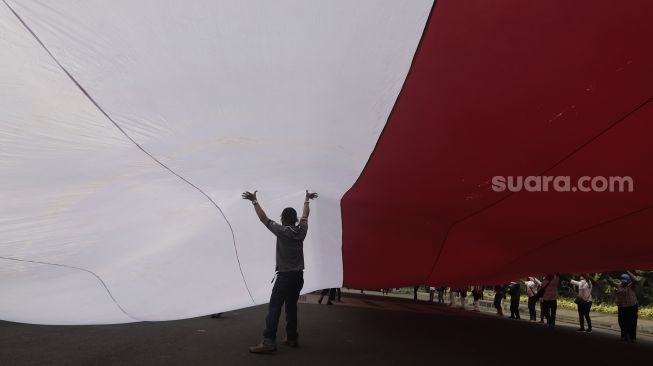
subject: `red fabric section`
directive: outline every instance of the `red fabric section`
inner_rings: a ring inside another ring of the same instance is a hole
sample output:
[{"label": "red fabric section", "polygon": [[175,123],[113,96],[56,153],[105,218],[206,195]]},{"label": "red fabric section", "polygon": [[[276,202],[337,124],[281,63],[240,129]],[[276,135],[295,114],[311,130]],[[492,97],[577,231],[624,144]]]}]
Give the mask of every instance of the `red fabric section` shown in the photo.
[{"label": "red fabric section", "polygon": [[[439,0],[415,58],[414,63],[379,143],[360,179],[342,200],[344,286],[375,288],[424,284],[490,284],[529,275],[554,271],[569,272],[598,271],[631,268],[653,268],[652,234],[653,172],[649,161],[653,155],[653,101],[653,50],[650,45],[653,34],[653,2],[575,1],[524,2],[520,0],[484,1]],[[635,190],[630,193],[493,192],[490,182],[493,176],[527,176],[532,175],[570,175],[573,181],[580,176],[632,176]]]}]

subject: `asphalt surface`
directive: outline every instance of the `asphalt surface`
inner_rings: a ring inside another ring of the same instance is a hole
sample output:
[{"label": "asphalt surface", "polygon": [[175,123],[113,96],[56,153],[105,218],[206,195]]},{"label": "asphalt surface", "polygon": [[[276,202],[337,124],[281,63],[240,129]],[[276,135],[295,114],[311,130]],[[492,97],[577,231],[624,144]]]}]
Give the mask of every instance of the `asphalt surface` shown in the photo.
[{"label": "asphalt surface", "polygon": [[[649,365],[653,360],[653,342],[645,339],[636,344],[621,343],[613,332],[587,334],[574,332],[570,327],[559,327],[554,330],[526,321],[516,321],[430,304],[415,304],[408,300],[392,299],[343,298],[344,303],[331,306],[314,304],[316,297],[308,296],[305,303],[299,304],[300,348],[294,349],[281,346],[275,355],[257,355],[248,353],[247,347],[260,341],[266,307],[260,306],[226,313],[219,320],[206,317],[179,321],[96,326],[42,326],[0,322],[0,366],[25,365],[139,365],[357,365],[426,365],[447,362],[458,365],[507,365],[596,364],[615,365],[636,364]],[[283,319],[279,336],[283,338]]]}]

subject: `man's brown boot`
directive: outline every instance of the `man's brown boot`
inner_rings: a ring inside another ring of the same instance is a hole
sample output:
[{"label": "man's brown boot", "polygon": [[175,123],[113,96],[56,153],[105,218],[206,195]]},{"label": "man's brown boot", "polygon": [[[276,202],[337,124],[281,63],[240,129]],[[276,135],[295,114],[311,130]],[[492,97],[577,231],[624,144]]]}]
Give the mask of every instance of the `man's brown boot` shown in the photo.
[{"label": "man's brown boot", "polygon": [[252,353],[263,354],[271,354],[275,353],[277,349],[275,345],[269,344],[264,343],[266,342],[262,342],[258,344],[259,345],[249,347],[249,351]]},{"label": "man's brown boot", "polygon": [[295,348],[298,347],[298,340],[296,339],[289,339],[287,338],[285,339],[280,342],[284,345]]}]

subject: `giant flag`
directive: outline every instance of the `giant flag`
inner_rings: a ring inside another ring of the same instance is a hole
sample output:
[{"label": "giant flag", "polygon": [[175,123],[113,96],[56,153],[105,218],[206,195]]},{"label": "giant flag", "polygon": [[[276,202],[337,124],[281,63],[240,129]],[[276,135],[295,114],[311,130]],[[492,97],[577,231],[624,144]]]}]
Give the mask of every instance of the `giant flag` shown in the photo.
[{"label": "giant flag", "polygon": [[[490,284],[531,274],[653,268],[653,176],[649,161],[653,155],[653,48],[653,4],[646,0],[620,1],[427,0],[137,1],[65,0],[57,1],[1,0],[0,11],[0,319],[41,324],[95,324],[180,319],[267,303],[274,273],[274,238],[239,194],[256,188],[262,206],[273,219],[288,205],[300,210],[306,188],[321,196],[313,203],[305,249],[305,292],[328,287],[393,287],[420,284],[443,285]],[[631,176],[633,192],[495,192],[492,181],[495,176]]]}]

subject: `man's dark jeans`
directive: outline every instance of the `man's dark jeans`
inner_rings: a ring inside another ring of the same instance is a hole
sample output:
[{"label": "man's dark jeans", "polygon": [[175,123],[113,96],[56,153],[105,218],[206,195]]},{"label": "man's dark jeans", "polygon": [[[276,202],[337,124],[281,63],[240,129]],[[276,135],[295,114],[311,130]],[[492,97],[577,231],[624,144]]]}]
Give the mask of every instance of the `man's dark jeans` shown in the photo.
[{"label": "man's dark jeans", "polygon": [[297,330],[297,303],[300,291],[304,283],[302,270],[295,272],[279,272],[271,294],[268,314],[266,318],[266,329],[264,332],[264,339],[269,342],[275,340],[282,306],[285,304],[286,321],[286,332],[288,339],[297,339],[298,335]]}]

